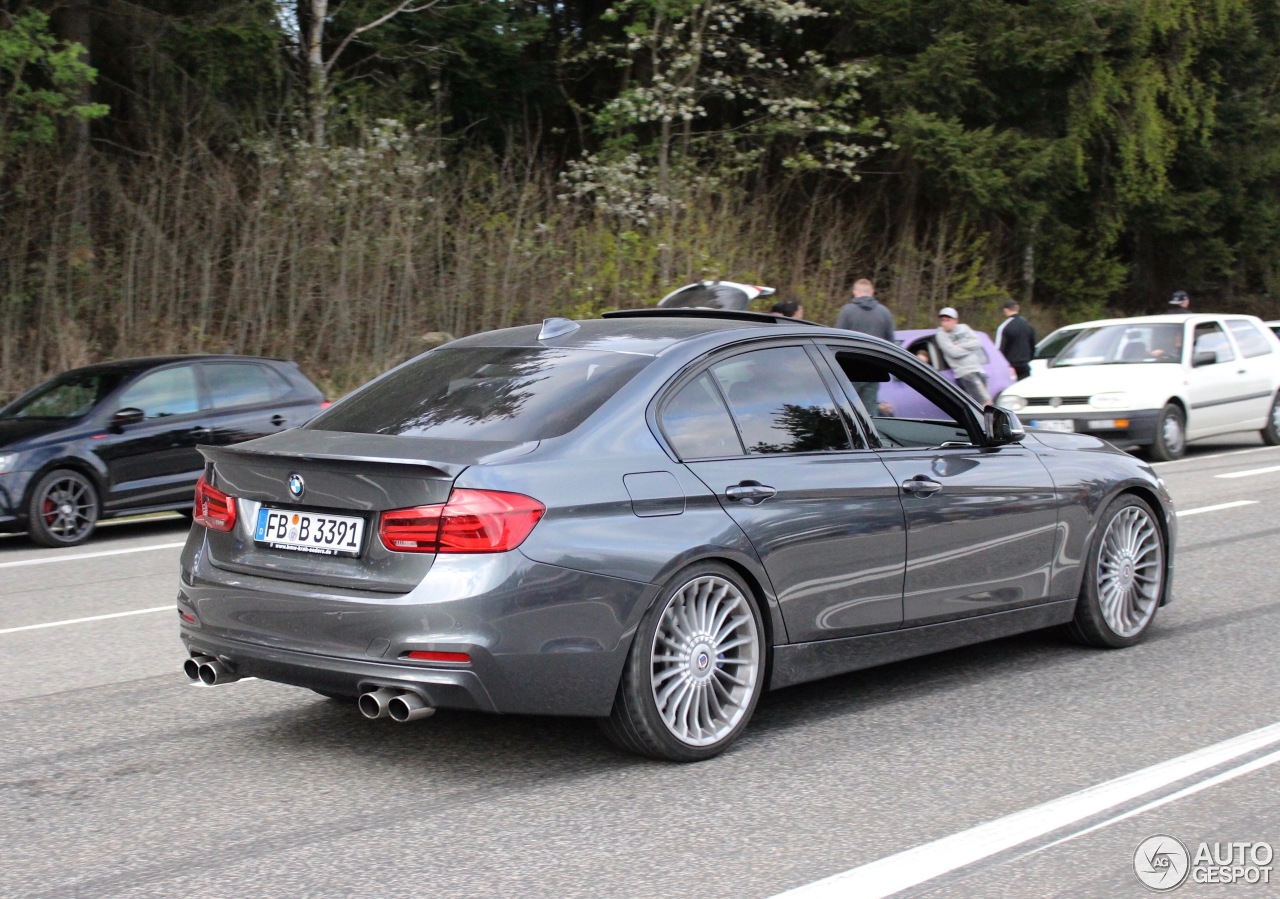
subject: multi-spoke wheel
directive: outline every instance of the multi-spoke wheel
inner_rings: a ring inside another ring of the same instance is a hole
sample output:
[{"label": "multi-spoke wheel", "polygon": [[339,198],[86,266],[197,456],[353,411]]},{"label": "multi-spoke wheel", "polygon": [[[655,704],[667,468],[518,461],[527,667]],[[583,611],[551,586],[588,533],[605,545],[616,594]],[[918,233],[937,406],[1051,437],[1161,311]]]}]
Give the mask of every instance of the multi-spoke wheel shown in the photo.
[{"label": "multi-spoke wheel", "polygon": [[622,747],[646,755],[680,761],[695,761],[711,757],[725,750],[746,726],[761,692],[765,661],[764,626],[752,591],[733,570],[719,563],[704,563],[684,570],[669,584],[642,621],[627,662],[611,716],[604,725],[607,734]]},{"label": "multi-spoke wheel", "polygon": [[93,485],[84,475],[72,470],[63,469],[50,472],[39,481],[32,492],[28,509],[28,523],[30,538],[46,546],[72,546],[84,542],[93,532],[98,517],[99,507],[97,492]]},{"label": "multi-spoke wheel", "polygon": [[1166,551],[1164,534],[1149,505],[1135,496],[1125,495],[1116,499],[1105,512],[1093,540],[1075,617],[1069,628],[1074,637],[1088,644],[1109,647],[1128,646],[1139,641],[1151,623],[1161,599],[1166,569]]}]

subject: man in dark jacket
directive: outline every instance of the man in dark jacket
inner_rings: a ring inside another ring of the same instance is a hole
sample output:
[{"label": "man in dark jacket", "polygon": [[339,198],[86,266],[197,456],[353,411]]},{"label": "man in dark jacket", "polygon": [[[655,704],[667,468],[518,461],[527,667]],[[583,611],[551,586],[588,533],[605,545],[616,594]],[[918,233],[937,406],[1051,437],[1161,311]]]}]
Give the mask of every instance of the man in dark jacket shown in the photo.
[{"label": "man in dark jacket", "polygon": [[1033,326],[1020,315],[1020,306],[1017,301],[1010,299],[1003,304],[1002,309],[1005,318],[996,331],[995,341],[1001,352],[1010,363],[1011,373],[1016,381],[1030,376],[1030,361],[1034,357],[1036,338]]},{"label": "man in dark jacket", "polygon": [[[875,286],[869,279],[860,279],[854,283],[852,299],[843,307],[838,316],[835,327],[860,332],[894,342],[894,322],[892,314],[875,299]],[[879,382],[855,382],[854,386],[869,414],[874,416],[880,413],[890,414],[892,409],[882,408],[878,401]]]}]

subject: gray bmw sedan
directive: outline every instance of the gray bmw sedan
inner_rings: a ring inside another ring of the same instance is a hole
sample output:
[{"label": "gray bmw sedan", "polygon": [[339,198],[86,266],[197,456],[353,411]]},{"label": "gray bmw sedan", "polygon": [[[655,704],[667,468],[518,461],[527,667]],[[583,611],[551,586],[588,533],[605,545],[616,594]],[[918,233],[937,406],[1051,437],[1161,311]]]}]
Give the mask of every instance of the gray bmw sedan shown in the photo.
[{"label": "gray bmw sedan", "polygon": [[[913,356],[885,341],[795,320],[744,312],[678,309],[630,311],[578,323],[562,319],[463,338],[415,358],[360,388],[303,427],[233,446],[207,448],[177,598],[189,677],[214,685],[253,675],[353,701],[369,719],[417,720],[440,708],[597,717],[609,737],[628,751],[691,762],[720,754],[744,731],[764,690],[1052,625],[1088,644],[1119,648],[1139,641],[1170,594],[1176,517],[1164,484],[1148,465],[1091,436],[1023,430],[1012,412],[977,405]],[[861,406],[857,383],[893,380],[930,412],[912,419]]]}]

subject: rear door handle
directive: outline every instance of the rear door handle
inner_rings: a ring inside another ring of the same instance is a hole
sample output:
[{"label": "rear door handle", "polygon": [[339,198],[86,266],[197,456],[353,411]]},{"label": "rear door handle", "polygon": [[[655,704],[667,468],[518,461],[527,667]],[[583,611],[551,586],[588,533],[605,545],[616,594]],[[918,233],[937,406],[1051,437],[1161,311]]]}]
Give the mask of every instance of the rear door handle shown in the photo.
[{"label": "rear door handle", "polygon": [[744,480],[738,484],[730,486],[725,489],[725,495],[730,500],[743,502],[747,504],[757,504],[775,495],[778,491],[771,486],[763,485],[756,481]]},{"label": "rear door handle", "polygon": [[202,425],[191,428],[192,435],[198,438],[207,438],[211,433],[211,428]]},{"label": "rear door handle", "polygon": [[278,427],[284,425],[287,421],[286,417],[278,413],[270,419],[271,425]]},{"label": "rear door handle", "polygon": [[900,488],[906,493],[918,496],[929,496],[941,490],[943,485],[923,475],[918,475],[913,478],[902,483]]}]

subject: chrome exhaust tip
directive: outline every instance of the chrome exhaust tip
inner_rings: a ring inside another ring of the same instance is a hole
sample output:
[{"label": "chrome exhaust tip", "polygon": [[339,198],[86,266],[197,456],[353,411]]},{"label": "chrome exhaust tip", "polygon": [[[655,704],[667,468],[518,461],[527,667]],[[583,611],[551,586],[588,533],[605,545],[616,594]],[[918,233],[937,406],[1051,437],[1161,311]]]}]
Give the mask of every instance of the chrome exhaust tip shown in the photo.
[{"label": "chrome exhaust tip", "polygon": [[429,717],[435,713],[436,709],[428,705],[422,697],[414,693],[404,692],[394,697],[388,705],[388,712],[392,719],[400,723],[405,723]]},{"label": "chrome exhaust tip", "polygon": [[360,711],[367,719],[374,720],[387,716],[390,702],[399,695],[399,691],[385,687],[374,691],[363,693],[358,700],[358,707]]},{"label": "chrome exhaust tip", "polygon": [[213,657],[201,654],[190,656],[183,664],[183,670],[185,675],[192,681],[200,681],[199,669],[201,665],[214,660]]},{"label": "chrome exhaust tip", "polygon": [[209,686],[218,685],[239,681],[240,676],[217,660],[212,658],[199,665],[198,674],[200,681]]}]

